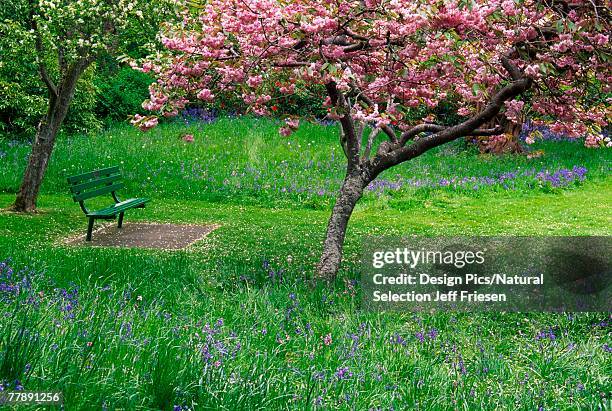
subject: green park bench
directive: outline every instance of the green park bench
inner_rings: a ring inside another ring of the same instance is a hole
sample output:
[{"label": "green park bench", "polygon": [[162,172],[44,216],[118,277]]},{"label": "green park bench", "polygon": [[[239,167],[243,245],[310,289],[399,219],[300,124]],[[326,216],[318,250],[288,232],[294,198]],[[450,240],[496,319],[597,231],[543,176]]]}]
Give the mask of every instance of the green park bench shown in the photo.
[{"label": "green park bench", "polygon": [[[106,220],[115,219],[119,214],[118,228],[122,227],[124,212],[129,209],[136,208],[144,208],[149,199],[145,198],[134,198],[122,201],[117,196],[116,191],[124,187],[121,174],[118,166],[97,170],[82,174],[73,176],[67,178],[74,201],[79,203],[81,208],[89,220],[86,241],[91,241],[94,222],[97,218]],[[85,206],[84,201],[95,197],[99,197],[108,194],[109,192],[116,203],[112,205],[96,211],[89,211]]]}]

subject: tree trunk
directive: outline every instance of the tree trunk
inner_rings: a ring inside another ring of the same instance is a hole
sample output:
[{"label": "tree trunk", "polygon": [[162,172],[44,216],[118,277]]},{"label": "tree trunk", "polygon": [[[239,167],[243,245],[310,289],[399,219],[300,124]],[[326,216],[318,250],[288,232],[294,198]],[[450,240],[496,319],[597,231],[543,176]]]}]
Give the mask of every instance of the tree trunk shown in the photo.
[{"label": "tree trunk", "polygon": [[347,174],[335,204],[330,218],[328,224],[326,236],[323,247],[323,252],[318,267],[317,277],[330,281],[334,279],[339,268],[342,257],[343,244],[349,219],[358,200],[362,197],[363,191],[369,182],[360,174],[353,175]]},{"label": "tree trunk", "polygon": [[522,154],[524,151],[520,143],[520,136],[525,119],[522,115],[517,124],[506,119],[503,114],[499,114],[483,125],[483,128],[495,128],[498,124],[504,129],[499,133],[505,137],[501,138],[494,138],[490,136],[469,136],[464,138],[467,143],[475,144],[481,153],[485,153],[498,155],[507,154]]},{"label": "tree trunk", "polygon": [[58,90],[50,89],[49,108],[45,118],[40,124],[32,148],[22,182],[12,209],[19,212],[30,212],[35,211],[37,198],[54,146],[57,135],[66,116],[76,88],[77,81],[90,62],[83,61],[69,69]]},{"label": "tree trunk", "polygon": [[40,188],[53,148],[56,135],[50,126],[43,124],[37,133],[28,162],[23,179],[14,204],[13,209],[20,212],[31,212],[36,210],[36,202]]}]

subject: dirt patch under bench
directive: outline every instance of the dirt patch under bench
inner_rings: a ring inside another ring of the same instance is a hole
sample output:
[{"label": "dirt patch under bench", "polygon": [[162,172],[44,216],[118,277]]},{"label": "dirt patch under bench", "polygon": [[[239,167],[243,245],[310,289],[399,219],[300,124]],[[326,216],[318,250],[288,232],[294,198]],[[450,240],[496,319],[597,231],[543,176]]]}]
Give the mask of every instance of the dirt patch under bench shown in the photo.
[{"label": "dirt patch under bench", "polygon": [[185,225],[154,223],[138,223],[126,222],[120,230],[115,224],[104,226],[94,231],[92,241],[89,242],[85,241],[85,234],[67,240],[65,244],[74,245],[116,247],[127,247],[146,248],[170,250],[176,250],[185,248],[203,238],[218,227],[218,225]]}]

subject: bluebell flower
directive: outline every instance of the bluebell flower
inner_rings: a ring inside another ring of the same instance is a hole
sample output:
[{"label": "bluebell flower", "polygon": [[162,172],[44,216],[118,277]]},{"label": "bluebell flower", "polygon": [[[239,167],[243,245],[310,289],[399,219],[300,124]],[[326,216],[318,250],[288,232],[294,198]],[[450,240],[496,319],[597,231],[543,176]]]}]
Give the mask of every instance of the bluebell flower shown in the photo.
[{"label": "bluebell flower", "polygon": [[347,367],[342,367],[338,368],[335,374],[335,375],[338,380],[342,380],[349,379],[353,375],[349,368]]}]

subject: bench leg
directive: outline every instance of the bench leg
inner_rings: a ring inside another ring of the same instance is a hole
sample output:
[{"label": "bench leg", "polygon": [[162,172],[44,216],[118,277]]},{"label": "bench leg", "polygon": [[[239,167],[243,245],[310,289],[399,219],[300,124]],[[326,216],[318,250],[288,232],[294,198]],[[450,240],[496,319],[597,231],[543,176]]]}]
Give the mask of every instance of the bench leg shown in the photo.
[{"label": "bench leg", "polygon": [[118,224],[118,228],[122,228],[123,219],[124,215],[124,212],[121,212],[119,215]]},{"label": "bench leg", "polygon": [[89,218],[89,221],[87,234],[86,241],[91,241],[92,239],[92,233],[94,222],[94,218]]}]

